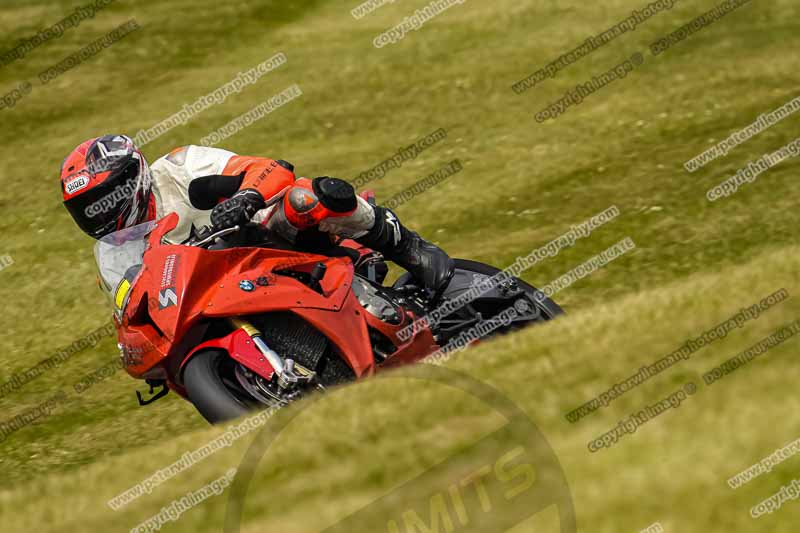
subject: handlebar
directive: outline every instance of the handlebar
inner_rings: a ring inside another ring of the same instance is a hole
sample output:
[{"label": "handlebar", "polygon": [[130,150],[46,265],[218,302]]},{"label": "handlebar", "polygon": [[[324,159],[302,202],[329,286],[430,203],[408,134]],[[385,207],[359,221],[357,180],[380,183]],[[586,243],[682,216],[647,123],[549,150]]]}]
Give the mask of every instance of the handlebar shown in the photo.
[{"label": "handlebar", "polygon": [[201,238],[199,237],[212,230],[209,226],[201,228],[198,232],[198,237],[201,240],[192,240],[187,243],[188,246],[203,247],[215,242],[217,239],[240,231],[242,227],[238,226],[221,230]]}]

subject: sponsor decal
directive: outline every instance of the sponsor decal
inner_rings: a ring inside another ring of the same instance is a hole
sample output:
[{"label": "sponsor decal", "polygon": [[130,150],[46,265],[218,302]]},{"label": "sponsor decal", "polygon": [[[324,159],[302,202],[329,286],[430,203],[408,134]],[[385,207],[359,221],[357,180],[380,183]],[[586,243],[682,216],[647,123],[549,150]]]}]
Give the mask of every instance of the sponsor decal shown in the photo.
[{"label": "sponsor decal", "polygon": [[256,178],[254,188],[258,188],[263,181],[271,174],[278,165],[277,161],[271,161],[269,166],[264,169],[260,175]]},{"label": "sponsor decal", "polygon": [[172,254],[166,257],[162,273],[161,288],[174,287],[175,285],[175,278],[177,270],[178,258],[177,254]]},{"label": "sponsor decal", "polygon": [[138,366],[144,363],[144,354],[156,348],[155,346],[148,342],[144,345],[118,344],[120,351],[120,357],[124,366]]},{"label": "sponsor decal", "polygon": [[65,183],[65,190],[67,194],[71,195],[85,188],[90,184],[90,180],[87,174],[82,174],[78,176]]},{"label": "sponsor decal", "polygon": [[159,292],[159,310],[163,310],[170,307],[177,305],[178,299],[176,288],[176,276],[178,264],[178,257],[175,253],[166,257],[162,273],[161,284],[161,289]]}]

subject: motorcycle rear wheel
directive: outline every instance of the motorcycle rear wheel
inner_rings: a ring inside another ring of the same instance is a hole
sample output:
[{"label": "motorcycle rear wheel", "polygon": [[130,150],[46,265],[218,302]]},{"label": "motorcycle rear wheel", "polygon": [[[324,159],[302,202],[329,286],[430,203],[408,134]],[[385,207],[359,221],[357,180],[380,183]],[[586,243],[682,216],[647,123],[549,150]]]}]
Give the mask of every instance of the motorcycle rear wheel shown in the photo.
[{"label": "motorcycle rear wheel", "polygon": [[[529,313],[529,317],[516,320],[507,326],[498,328],[486,337],[492,337],[528,327],[535,324],[552,320],[564,314],[563,308],[535,287],[518,278],[513,278],[519,292],[510,291],[508,299],[495,289],[477,297],[441,320],[433,329],[442,346],[446,346],[453,339],[481,321],[485,321],[499,314],[517,300],[524,299],[533,312]],[[455,299],[462,293],[469,290],[475,283],[484,282],[502,271],[498,268],[479,262],[462,259],[454,259],[455,267],[455,274],[442,295],[441,301]],[[398,288],[408,284],[414,284],[413,278],[408,274],[404,274],[392,286]]]}]

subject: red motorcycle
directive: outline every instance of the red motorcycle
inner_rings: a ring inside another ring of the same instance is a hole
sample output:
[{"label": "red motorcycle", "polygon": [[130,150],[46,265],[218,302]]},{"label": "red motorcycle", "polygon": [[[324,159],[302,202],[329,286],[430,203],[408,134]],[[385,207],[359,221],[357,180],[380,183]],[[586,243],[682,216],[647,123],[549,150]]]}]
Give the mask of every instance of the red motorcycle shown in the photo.
[{"label": "red motorcycle", "polygon": [[[479,327],[512,307],[516,313],[489,332],[492,336],[557,317],[563,310],[535,288],[514,277],[495,284],[491,279],[500,270],[480,263],[457,259],[455,274],[444,292],[435,296],[418,286],[407,273],[390,286],[383,285],[388,269],[381,255],[350,240],[334,241],[320,233],[310,253],[254,227],[234,228],[213,234],[207,229],[184,245],[163,244],[163,237],[177,225],[178,217],[174,213],[157,222],[150,222],[112,234],[98,242],[95,249],[100,287],[112,299],[121,355],[127,373],[148,383],[152,397],[145,400],[137,390],[140,405],[147,405],[173,390],[191,402],[210,423],[219,423],[267,406],[284,405],[308,392],[367,377],[382,369],[416,362],[452,344],[477,341],[476,335],[465,337],[465,332],[488,331]],[[462,296],[488,281],[491,288],[474,298]],[[460,300],[467,301],[442,315],[443,304]],[[420,320],[432,312],[438,320]]]}]

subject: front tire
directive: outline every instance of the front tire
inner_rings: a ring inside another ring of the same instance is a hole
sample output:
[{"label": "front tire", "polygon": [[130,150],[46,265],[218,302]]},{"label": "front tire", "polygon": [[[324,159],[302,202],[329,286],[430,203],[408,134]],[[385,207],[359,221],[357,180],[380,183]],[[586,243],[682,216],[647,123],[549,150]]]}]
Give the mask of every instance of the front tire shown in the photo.
[{"label": "front tire", "polygon": [[219,424],[242,416],[253,410],[254,406],[246,401],[244,396],[236,389],[235,382],[234,367],[235,363],[224,350],[207,350],[193,356],[186,365],[183,375],[184,385],[190,400],[205,419],[212,424]]}]

